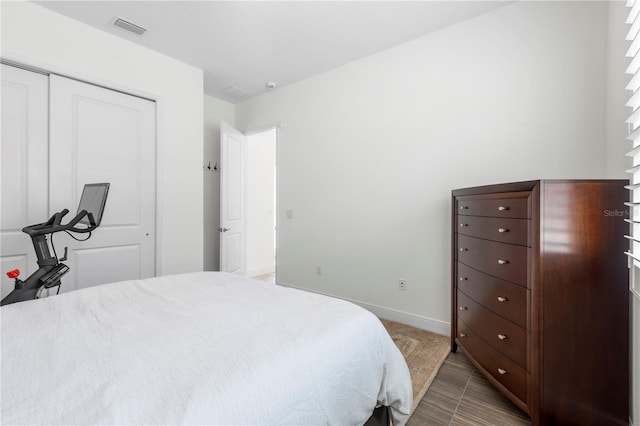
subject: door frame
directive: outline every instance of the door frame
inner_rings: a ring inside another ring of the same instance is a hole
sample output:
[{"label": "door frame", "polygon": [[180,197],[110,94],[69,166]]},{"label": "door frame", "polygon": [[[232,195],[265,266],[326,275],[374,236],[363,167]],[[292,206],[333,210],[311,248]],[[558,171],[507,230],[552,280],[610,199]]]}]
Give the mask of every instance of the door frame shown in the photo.
[{"label": "door frame", "polygon": [[[220,126],[220,140],[219,163],[222,170],[223,164],[221,151],[223,142],[222,137],[223,128],[227,126],[238,131],[245,137],[264,132],[275,130],[275,151],[274,155],[275,169],[275,192],[274,196],[275,200],[274,212],[275,218],[275,231],[274,240],[275,248],[274,271],[277,283],[278,269],[278,249],[280,218],[278,213],[280,185],[279,160],[279,145],[280,131],[282,128],[282,123],[278,121],[274,124],[257,127],[246,130],[237,129],[231,124],[221,121]],[[243,179],[242,194],[243,214],[246,218],[247,195],[246,182],[246,175],[247,171],[246,164],[246,154],[243,159]],[[242,273],[246,275],[246,222],[245,220],[243,231],[242,243],[243,247],[242,260]],[[220,214],[218,226],[222,228],[222,210],[223,206],[222,187],[222,175],[219,180],[221,188],[218,203]],[[222,270],[222,248],[219,228],[216,227],[217,233],[218,256],[220,263],[218,270]]]},{"label": "door frame", "polygon": [[33,58],[28,58],[14,52],[3,52],[0,58],[0,63],[11,66],[46,75],[52,74],[133,96],[155,102],[155,205],[155,216],[154,231],[155,235],[154,260],[155,275],[159,276],[163,274],[162,268],[163,248],[162,238],[159,231],[163,228],[163,212],[160,208],[163,204],[162,190],[163,184],[161,177],[163,172],[162,168],[163,136],[161,130],[163,122],[164,106],[161,96],[148,92],[132,88],[110,80],[103,79],[81,72],[71,71],[52,64],[34,60]]}]

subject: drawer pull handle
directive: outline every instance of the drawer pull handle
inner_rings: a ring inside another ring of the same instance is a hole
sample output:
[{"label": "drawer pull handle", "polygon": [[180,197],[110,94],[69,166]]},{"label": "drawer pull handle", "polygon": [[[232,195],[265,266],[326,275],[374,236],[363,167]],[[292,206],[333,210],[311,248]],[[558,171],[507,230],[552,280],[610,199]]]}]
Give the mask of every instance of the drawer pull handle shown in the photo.
[{"label": "drawer pull handle", "polygon": [[504,302],[508,301],[508,299],[504,297],[500,296],[498,296],[497,299],[500,302]]},{"label": "drawer pull handle", "polygon": [[508,261],[503,259],[498,259],[497,263],[501,265],[504,265],[508,263]]},{"label": "drawer pull handle", "polygon": [[503,228],[499,228],[498,231],[500,233],[504,233],[509,232],[509,229]]},{"label": "drawer pull handle", "polygon": [[464,210],[468,209],[468,206],[460,206],[460,210]]},{"label": "drawer pull handle", "polygon": [[508,337],[506,335],[502,334],[498,334],[497,337],[501,340],[506,340]]},{"label": "drawer pull handle", "polygon": [[468,225],[469,224],[462,223],[461,222],[460,227],[467,227]]},{"label": "drawer pull handle", "polygon": [[507,373],[507,370],[501,369],[503,368],[498,368],[498,370],[499,374],[503,375]]},{"label": "drawer pull handle", "polygon": [[467,307],[463,306],[459,306],[459,310],[467,310]]},{"label": "drawer pull handle", "polygon": [[467,277],[461,277],[463,276],[459,277],[459,280],[462,281],[466,281],[467,279]]},{"label": "drawer pull handle", "polygon": [[465,333],[459,333],[459,337],[463,338],[467,336]]},{"label": "drawer pull handle", "polygon": [[505,206],[499,206],[498,209],[498,211],[505,211],[509,210],[509,207]]},{"label": "drawer pull handle", "polygon": [[460,248],[459,250],[462,252],[469,250],[466,248]]}]

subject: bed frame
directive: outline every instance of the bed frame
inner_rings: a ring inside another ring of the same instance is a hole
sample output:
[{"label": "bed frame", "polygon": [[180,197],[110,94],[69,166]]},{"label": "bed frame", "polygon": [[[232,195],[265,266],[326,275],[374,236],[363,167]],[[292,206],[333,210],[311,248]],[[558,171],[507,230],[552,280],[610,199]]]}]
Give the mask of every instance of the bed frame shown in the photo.
[{"label": "bed frame", "polygon": [[363,426],[390,426],[392,425],[389,412],[389,408],[386,406],[381,406],[376,408],[371,416]]}]

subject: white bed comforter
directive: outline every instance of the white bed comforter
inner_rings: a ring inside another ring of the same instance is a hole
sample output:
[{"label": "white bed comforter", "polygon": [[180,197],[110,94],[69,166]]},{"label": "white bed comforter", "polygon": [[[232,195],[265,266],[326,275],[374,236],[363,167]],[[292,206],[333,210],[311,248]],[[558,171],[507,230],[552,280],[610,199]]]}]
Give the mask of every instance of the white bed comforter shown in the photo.
[{"label": "white bed comforter", "polygon": [[3,424],[195,424],[348,425],[363,424],[376,404],[389,405],[395,426],[406,423],[412,400],[411,378],[403,357],[377,318],[366,310],[345,301],[223,273],[203,272],[108,284],[38,300],[17,303],[1,307],[1,411]]}]

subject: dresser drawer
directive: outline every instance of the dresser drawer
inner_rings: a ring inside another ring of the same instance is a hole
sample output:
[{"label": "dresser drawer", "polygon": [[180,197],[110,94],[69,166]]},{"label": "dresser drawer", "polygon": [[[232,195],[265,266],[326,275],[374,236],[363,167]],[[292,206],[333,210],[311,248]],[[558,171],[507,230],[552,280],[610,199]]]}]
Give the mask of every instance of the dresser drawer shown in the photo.
[{"label": "dresser drawer", "polygon": [[464,321],[458,319],[457,326],[458,333],[457,338],[458,344],[480,364],[486,371],[490,375],[501,384],[518,399],[527,405],[527,383],[528,373],[523,369],[487,344],[474,333],[472,329],[467,326]]},{"label": "dresser drawer", "polygon": [[490,241],[458,234],[456,247],[457,259],[461,262],[475,269],[488,274],[523,286],[527,286],[527,264],[528,254],[530,249],[527,247]]},{"label": "dresser drawer", "polygon": [[456,210],[458,215],[467,215],[497,217],[520,218],[531,218],[529,200],[530,192],[517,192],[515,193],[509,193],[482,195],[460,196],[456,198]]},{"label": "dresser drawer", "polygon": [[523,368],[527,369],[528,365],[527,360],[527,330],[493,313],[475,302],[459,290],[457,295],[458,299],[458,318],[465,322],[475,333],[487,343]]},{"label": "dresser drawer", "polygon": [[480,304],[499,315],[529,330],[528,321],[527,305],[528,290],[524,287],[505,281],[483,273],[458,262],[457,265],[457,286],[460,290]]},{"label": "dresser drawer", "polygon": [[498,218],[486,217],[457,215],[456,228],[458,233],[470,236],[501,242],[526,246],[530,246],[528,239],[528,231],[530,219]]}]

